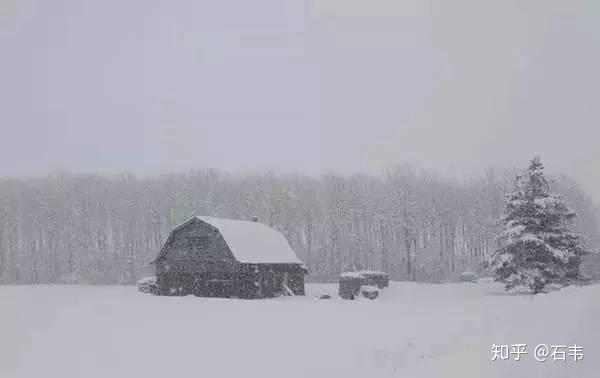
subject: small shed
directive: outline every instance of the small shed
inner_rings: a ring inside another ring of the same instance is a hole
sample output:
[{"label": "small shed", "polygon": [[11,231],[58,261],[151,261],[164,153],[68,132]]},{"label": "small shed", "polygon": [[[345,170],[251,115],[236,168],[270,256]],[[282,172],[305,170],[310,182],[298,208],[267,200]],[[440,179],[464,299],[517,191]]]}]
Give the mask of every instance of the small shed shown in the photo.
[{"label": "small shed", "polygon": [[193,294],[198,296],[213,297],[264,298],[282,295],[304,295],[304,278],[307,273],[306,267],[298,258],[283,235],[272,228],[257,221],[246,221],[196,216],[172,230],[158,255],[151,263],[155,266],[157,282],[162,295],[182,295]]},{"label": "small shed", "polygon": [[[361,287],[371,287],[379,289],[382,289],[389,286],[389,277],[387,273],[379,271],[365,270],[353,271],[341,273],[339,281],[339,289],[338,294],[344,299],[354,299],[361,291]],[[378,294],[372,297],[368,293],[366,296],[372,299],[376,298]]]}]

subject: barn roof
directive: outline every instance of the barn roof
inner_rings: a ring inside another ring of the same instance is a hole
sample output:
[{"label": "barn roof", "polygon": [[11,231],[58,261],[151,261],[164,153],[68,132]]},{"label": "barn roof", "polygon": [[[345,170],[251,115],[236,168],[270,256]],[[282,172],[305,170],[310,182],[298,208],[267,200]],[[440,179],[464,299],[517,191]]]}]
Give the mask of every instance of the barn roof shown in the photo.
[{"label": "barn roof", "polygon": [[[173,230],[169,238],[179,229],[193,221],[198,220],[207,223],[218,230],[221,234],[237,261],[243,263],[288,264],[304,264],[298,258],[286,239],[283,234],[264,224],[257,222],[234,220],[230,219],[196,216],[187,221]],[[160,258],[161,254],[153,261],[155,262]]]}]

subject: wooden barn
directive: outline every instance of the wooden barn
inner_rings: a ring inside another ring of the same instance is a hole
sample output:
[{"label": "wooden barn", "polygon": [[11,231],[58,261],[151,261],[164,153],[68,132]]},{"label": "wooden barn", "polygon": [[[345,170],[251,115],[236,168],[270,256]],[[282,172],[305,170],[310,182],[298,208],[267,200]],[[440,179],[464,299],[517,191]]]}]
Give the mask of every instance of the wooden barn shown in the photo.
[{"label": "wooden barn", "polygon": [[305,266],[297,257],[284,236],[272,228],[257,221],[244,221],[205,217],[193,217],[171,232],[156,259],[150,263],[155,265],[157,281],[161,294],[168,295],[182,295],[193,294],[198,296],[215,297],[264,298],[282,295],[304,295],[304,278],[307,273]]}]

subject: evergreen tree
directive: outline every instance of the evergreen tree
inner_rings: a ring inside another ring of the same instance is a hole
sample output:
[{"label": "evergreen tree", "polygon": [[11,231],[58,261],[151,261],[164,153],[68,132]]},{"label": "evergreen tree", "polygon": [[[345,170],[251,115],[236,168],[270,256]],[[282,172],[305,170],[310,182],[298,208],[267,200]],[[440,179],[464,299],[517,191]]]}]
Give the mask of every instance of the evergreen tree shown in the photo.
[{"label": "evergreen tree", "polygon": [[517,176],[514,192],[509,195],[502,221],[504,229],[500,236],[502,247],[493,254],[492,267],[496,280],[504,283],[507,290],[517,287],[528,287],[532,294],[541,292],[546,285],[552,283],[565,284],[581,278],[579,267],[582,255],[586,253],[585,247],[580,237],[569,230],[576,216],[567,206],[561,196],[549,194],[550,188],[544,174],[544,168],[540,158],[536,157],[532,160],[526,174]]}]

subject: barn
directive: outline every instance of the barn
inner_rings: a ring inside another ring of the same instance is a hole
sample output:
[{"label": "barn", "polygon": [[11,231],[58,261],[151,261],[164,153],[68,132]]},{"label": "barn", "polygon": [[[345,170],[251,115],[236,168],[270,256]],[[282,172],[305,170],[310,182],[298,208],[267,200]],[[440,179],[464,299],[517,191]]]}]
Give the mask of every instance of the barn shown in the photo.
[{"label": "barn", "polygon": [[209,297],[266,298],[282,295],[304,295],[304,278],[307,273],[306,267],[298,258],[283,235],[272,228],[257,221],[246,221],[196,216],[172,230],[156,258],[151,263],[155,267],[158,286],[162,295],[184,295],[193,294],[198,296]]}]

